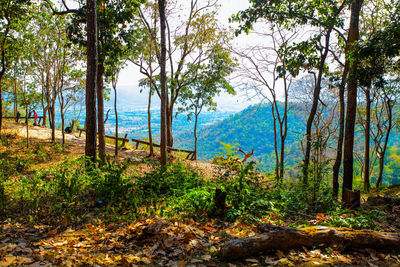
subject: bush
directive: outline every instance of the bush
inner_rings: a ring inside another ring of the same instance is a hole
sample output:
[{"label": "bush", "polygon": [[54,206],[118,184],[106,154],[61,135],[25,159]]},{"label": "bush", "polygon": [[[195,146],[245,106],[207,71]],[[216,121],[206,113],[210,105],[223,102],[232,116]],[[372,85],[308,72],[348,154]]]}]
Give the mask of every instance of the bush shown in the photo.
[{"label": "bush", "polygon": [[190,189],[183,195],[177,198],[173,199],[170,203],[171,206],[174,211],[183,215],[188,215],[186,216],[205,218],[213,213],[214,205],[214,192],[213,188],[208,186],[200,187]]},{"label": "bush", "polygon": [[153,171],[147,173],[143,176],[136,177],[136,185],[143,199],[154,200],[171,197],[172,196],[179,197],[185,194],[187,190],[198,187],[198,186],[202,185],[203,181],[198,173],[194,169],[187,167],[183,164],[178,162],[178,163],[171,164],[165,167],[161,166],[154,166]]},{"label": "bush", "polygon": [[123,176],[123,173],[126,169],[127,165],[124,163],[120,163],[116,161],[112,161],[108,159],[107,163],[101,166],[100,168],[94,169],[92,173],[90,173],[91,178],[91,182],[90,186],[94,193],[96,198],[108,204],[112,202],[116,202],[128,199],[133,198],[132,194],[129,194],[129,190],[132,189],[133,183]]}]

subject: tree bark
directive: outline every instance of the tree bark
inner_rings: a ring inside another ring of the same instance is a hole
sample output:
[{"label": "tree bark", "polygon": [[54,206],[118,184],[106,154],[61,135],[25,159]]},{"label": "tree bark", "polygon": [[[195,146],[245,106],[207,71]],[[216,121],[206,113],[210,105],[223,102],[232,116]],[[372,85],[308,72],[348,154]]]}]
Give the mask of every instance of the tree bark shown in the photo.
[{"label": "tree bark", "polygon": [[376,187],[378,188],[382,185],[382,181],[384,168],[384,160],[386,151],[391,129],[392,129],[392,107],[391,100],[389,99],[387,99],[385,105],[387,110],[388,116],[388,126],[385,138],[384,146],[381,154],[379,158],[379,173],[378,178],[376,183]]},{"label": "tree bark", "polygon": [[197,127],[199,112],[198,114],[196,109],[195,113],[195,117],[194,134],[195,143],[194,150],[194,160],[198,161],[197,160],[197,143],[198,139],[197,134]]},{"label": "tree bark", "polygon": [[167,145],[168,119],[167,115],[168,111],[168,94],[166,86],[166,19],[165,8],[166,10],[165,4],[166,0],[158,0],[160,19],[160,37],[161,41],[160,44],[161,48],[160,61],[160,74],[161,96],[161,127],[160,131],[161,137],[160,147],[161,157],[161,165],[165,166],[167,163]]},{"label": "tree bark", "polygon": [[316,244],[324,244],[328,246],[337,245],[344,248],[364,248],[387,249],[400,249],[400,233],[394,232],[380,232],[369,230],[354,230],[346,228],[336,228],[330,227],[318,226],[316,227],[310,227],[299,229],[284,227],[275,227],[272,231],[247,238],[235,239],[223,245],[220,251],[220,257],[227,259],[237,259],[244,258],[274,249],[284,250],[302,246],[311,248]]},{"label": "tree bark", "polygon": [[89,158],[92,163],[96,162],[96,100],[96,90],[97,68],[97,23],[96,0],[87,0],[86,18],[87,26],[87,62],[86,85],[86,119],[85,124],[86,132],[85,151],[85,155]]},{"label": "tree bark", "polygon": [[280,135],[281,139],[280,164],[280,178],[283,182],[284,178],[284,169],[285,149],[285,143],[287,135],[287,123],[288,103],[288,88],[286,83],[286,79],[284,79],[285,94],[284,103],[284,114],[283,118],[284,122],[280,121]]},{"label": "tree bark", "polygon": [[363,183],[365,192],[370,190],[370,181],[369,183],[370,175],[370,144],[370,124],[371,118],[370,120],[371,110],[371,102],[370,95],[371,85],[369,84],[366,89],[365,93],[366,99],[366,112],[365,133],[365,140],[364,161],[364,183]]},{"label": "tree bark", "polygon": [[29,116],[27,107],[25,110],[26,114],[26,134],[27,132],[26,141],[26,148],[29,148],[29,122],[28,118]]},{"label": "tree bark", "polygon": [[[168,107],[167,114],[167,144],[169,147],[173,147],[173,133],[172,129],[173,117],[173,104],[169,104],[171,105],[169,109]],[[169,105],[168,103],[167,106]]]},{"label": "tree bark", "polygon": [[115,145],[115,156],[118,160],[118,121],[117,104],[117,95],[116,84],[114,84],[113,87],[115,96],[114,103],[115,116],[116,120],[115,131],[115,138],[116,136]]},{"label": "tree bark", "polygon": [[[3,107],[2,90],[2,80],[6,70],[5,57],[5,47],[4,49],[5,41],[6,37],[8,33],[7,29],[6,31],[6,35],[4,40],[3,43],[1,54],[2,67],[0,71],[0,133],[2,129],[3,113]],[[8,30],[8,27],[7,28]]]},{"label": "tree bark", "polygon": [[105,139],[105,135],[104,114],[104,83],[103,79],[104,71],[104,67],[103,60],[99,60],[98,62],[97,71],[97,95],[98,117],[98,134],[99,152],[98,150],[100,160],[104,163],[106,160]]},{"label": "tree bark", "polygon": [[[343,178],[343,193],[345,188],[352,191],[353,177],[353,160],[354,132],[355,124],[357,101],[357,80],[355,76],[356,68],[355,62],[351,62],[349,68],[349,74],[347,99],[346,120],[345,127],[344,146],[343,171],[344,169]],[[352,46],[359,38],[359,23],[360,11],[362,6],[363,0],[352,0],[351,7],[350,23],[348,41],[347,45],[351,48],[346,51],[350,51]],[[349,56],[347,52],[345,56]]]},{"label": "tree bark", "polygon": [[339,172],[342,159],[344,132],[345,109],[345,104],[344,95],[345,87],[348,71],[348,63],[346,59],[344,70],[341,79],[341,83],[339,87],[339,103],[340,107],[339,124],[339,132],[337,144],[337,151],[334,165],[333,166],[333,171],[332,184],[333,188],[332,195],[337,198],[339,190]]},{"label": "tree bark", "polygon": [[[51,111],[51,131],[52,129],[51,138],[53,143],[54,143],[56,139],[55,136],[55,102],[54,104],[55,100],[55,96],[53,94],[53,100],[54,102],[52,103],[50,111]],[[54,91],[55,93],[55,88]]]},{"label": "tree bark", "polygon": [[1,60],[0,81],[0,132],[2,129],[3,113],[3,109],[2,88],[2,80],[6,70],[5,53],[6,41],[9,33],[11,29],[11,22],[9,16],[9,10],[11,2],[12,1],[8,1],[7,9],[4,12],[4,17],[7,22],[7,24],[5,27],[4,37],[3,38],[1,48]]},{"label": "tree bark", "polygon": [[154,150],[152,137],[151,126],[151,109],[152,91],[152,85],[150,84],[149,94],[148,103],[148,111],[147,109],[148,115],[148,127],[150,152],[149,157],[150,155],[150,157],[154,155]]},{"label": "tree bark", "polygon": [[[273,118],[273,123],[274,139],[274,143],[275,161],[275,170],[276,180],[279,181],[280,181],[279,173],[279,165],[280,167],[279,160],[278,152],[277,135],[276,122],[275,107],[273,103],[271,103],[271,110]],[[276,105],[276,100],[274,100],[274,101]]]}]

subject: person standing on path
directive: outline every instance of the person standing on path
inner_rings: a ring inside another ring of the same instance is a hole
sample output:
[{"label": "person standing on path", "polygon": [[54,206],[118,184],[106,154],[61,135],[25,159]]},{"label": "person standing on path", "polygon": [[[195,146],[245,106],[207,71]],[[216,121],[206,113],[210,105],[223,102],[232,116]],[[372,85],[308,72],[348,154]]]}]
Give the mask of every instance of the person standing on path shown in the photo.
[{"label": "person standing on path", "polygon": [[21,116],[20,112],[17,110],[16,117],[16,122],[18,123]]},{"label": "person standing on path", "polygon": [[33,111],[34,115],[34,126],[38,125],[37,124],[38,115],[36,111],[35,110]]}]

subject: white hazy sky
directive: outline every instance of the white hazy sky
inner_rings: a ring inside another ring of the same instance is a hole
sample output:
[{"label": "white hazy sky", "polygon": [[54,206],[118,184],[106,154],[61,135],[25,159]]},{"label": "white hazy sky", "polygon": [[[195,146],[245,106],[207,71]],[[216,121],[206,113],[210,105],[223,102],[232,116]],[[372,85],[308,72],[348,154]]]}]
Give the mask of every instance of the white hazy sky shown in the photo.
[{"label": "white hazy sky", "polygon": [[[249,7],[249,2],[246,0],[219,0],[218,2],[221,7],[220,9],[220,13],[218,18],[222,24],[235,28],[238,26],[234,24],[228,22],[231,15],[236,13]],[[139,79],[143,78],[142,74],[137,70],[139,69],[130,62],[120,73],[118,85],[124,87],[124,90],[128,90],[137,93],[138,89],[137,87]],[[256,101],[247,101],[246,97],[244,97],[240,91],[237,96],[233,96],[225,94],[222,95],[217,98],[217,103],[221,109],[227,108],[232,109],[232,108],[240,110],[255,102]],[[178,2],[183,1],[189,1],[187,0],[178,0]],[[245,36],[239,37],[239,39],[245,38]]]}]

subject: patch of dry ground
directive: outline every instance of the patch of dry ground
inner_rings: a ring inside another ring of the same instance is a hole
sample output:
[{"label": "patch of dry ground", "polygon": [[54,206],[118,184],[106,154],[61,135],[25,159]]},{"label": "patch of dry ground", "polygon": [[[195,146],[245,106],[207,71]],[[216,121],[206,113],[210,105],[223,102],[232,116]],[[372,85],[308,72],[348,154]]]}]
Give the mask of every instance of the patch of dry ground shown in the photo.
[{"label": "patch of dry ground", "polygon": [[113,225],[105,225],[101,223],[97,225],[88,224],[80,229],[70,229],[52,228],[42,225],[27,227],[22,225],[9,223],[2,225],[2,233],[0,237],[0,266],[55,266],[168,266],[181,267],[190,266],[209,267],[226,266],[230,267],[239,266],[348,266],[352,265],[361,266],[400,266],[400,256],[398,252],[381,252],[371,249],[361,249],[353,251],[344,251],[339,248],[316,247],[312,249],[302,248],[285,251],[271,251],[263,255],[252,257],[238,261],[228,260],[222,261],[217,256],[221,246],[226,242],[235,238],[253,236],[259,232],[254,226],[213,221],[206,223],[199,223],[189,220],[184,222],[172,221],[155,217],[147,219],[138,220],[131,224]]},{"label": "patch of dry ground", "polygon": [[[80,138],[78,131],[71,134],[65,134],[66,146],[65,152],[67,157],[82,157],[85,153],[85,140],[84,133]],[[51,129],[40,126],[30,126],[28,131],[30,143],[51,143]],[[215,176],[218,171],[218,167],[207,162],[195,161],[185,160],[187,159],[173,157],[174,160],[178,159],[182,161],[187,165],[189,165],[195,168],[206,178],[211,178]],[[148,157],[148,151],[139,149],[124,149],[119,150],[119,158],[127,160],[140,161]],[[5,121],[4,128],[4,133],[15,134],[21,138],[21,140],[25,139],[27,135],[26,124],[18,123],[11,121]],[[56,129],[55,134],[57,143],[62,144],[62,132]],[[106,151],[108,155],[114,155],[114,145],[106,144]],[[140,164],[140,169],[145,172],[150,169],[147,164]],[[158,150],[154,152],[156,156],[151,160],[156,160],[159,156]],[[58,162],[59,158],[55,156],[56,162]]]}]

